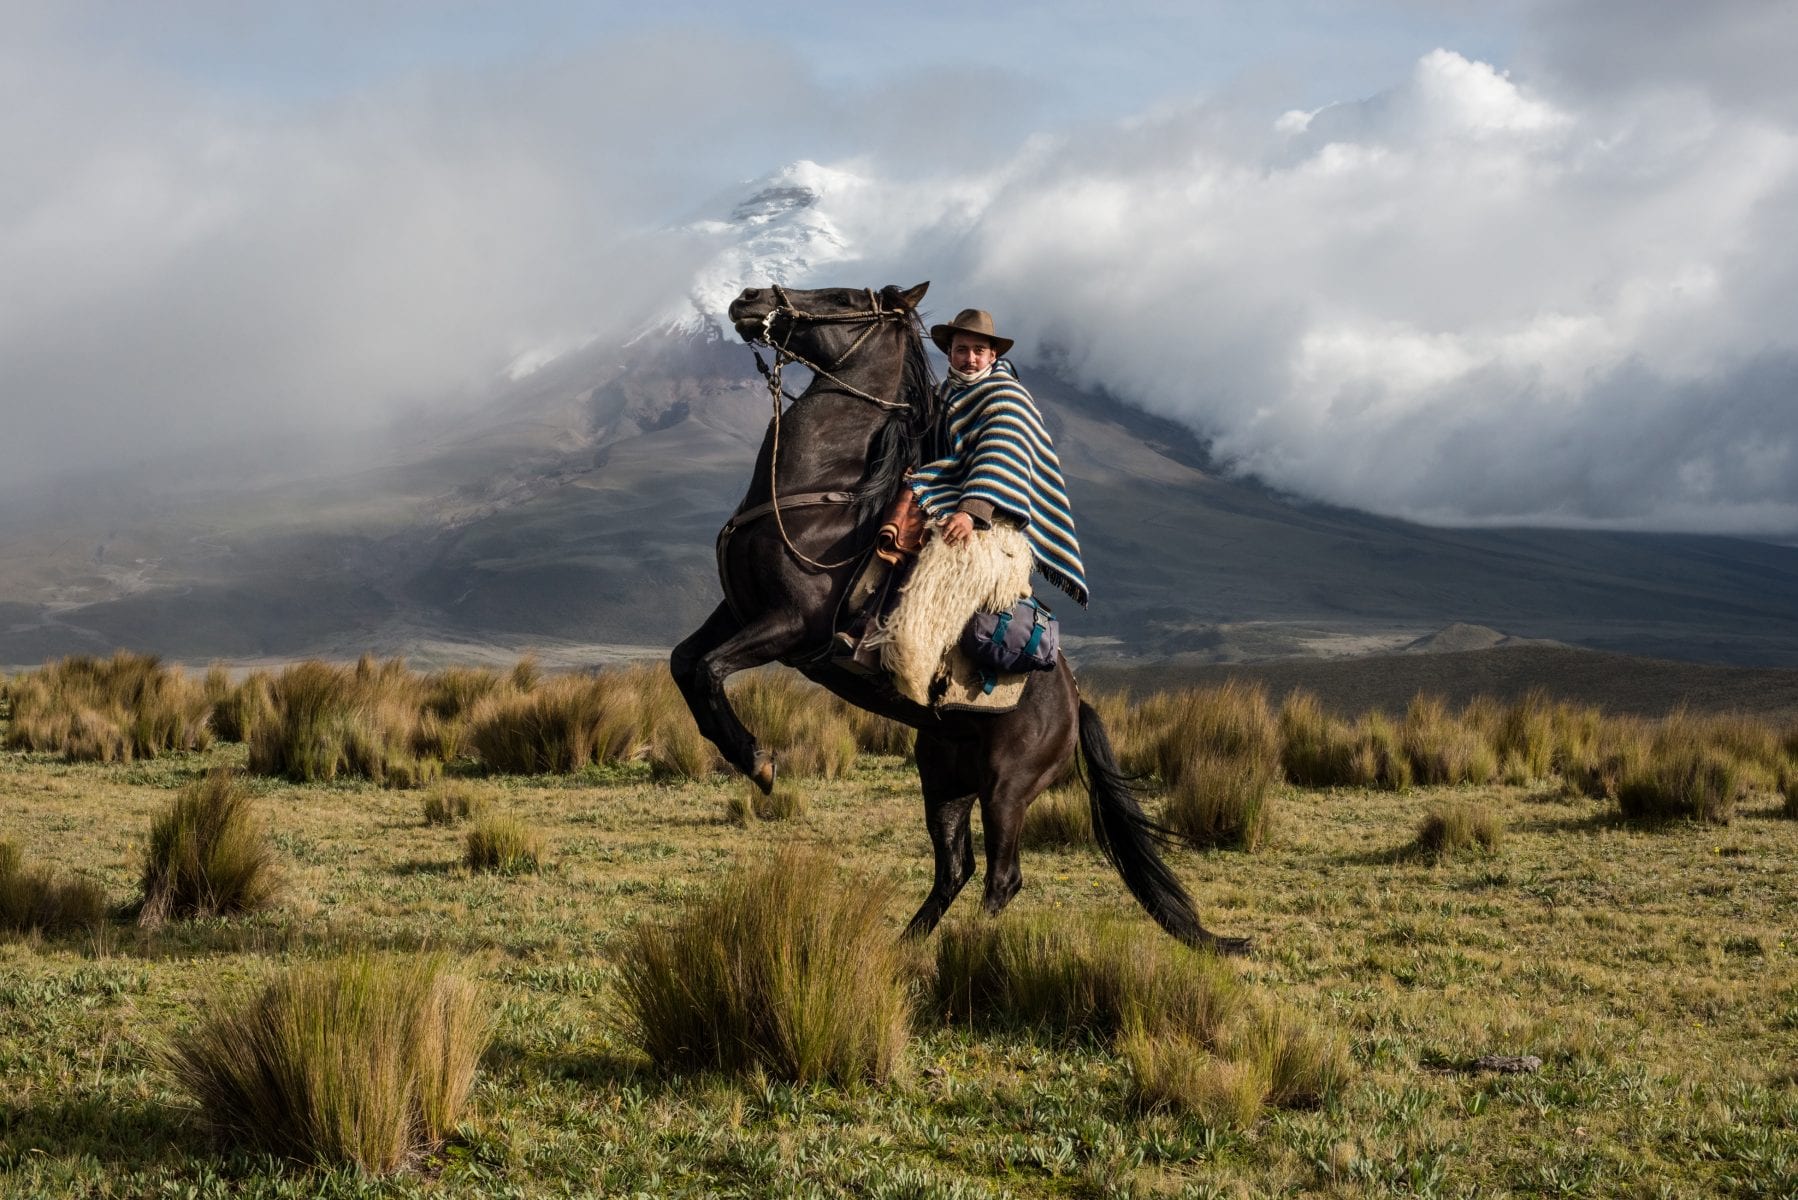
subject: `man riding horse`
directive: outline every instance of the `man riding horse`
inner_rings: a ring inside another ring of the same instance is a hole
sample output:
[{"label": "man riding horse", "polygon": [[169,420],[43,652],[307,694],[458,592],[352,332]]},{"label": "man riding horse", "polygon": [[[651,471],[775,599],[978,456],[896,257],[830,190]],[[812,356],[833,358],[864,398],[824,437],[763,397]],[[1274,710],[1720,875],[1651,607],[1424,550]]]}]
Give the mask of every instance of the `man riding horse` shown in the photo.
[{"label": "man riding horse", "polygon": [[931,327],[931,339],[949,356],[949,375],[940,387],[934,459],[913,472],[910,487],[946,542],[956,546],[993,527],[995,520],[1015,524],[1027,537],[1038,569],[1047,579],[1085,607],[1089,596],[1060,464],[1038,408],[1010,362],[1002,357],[1015,343],[997,334],[989,312],[966,308],[951,322]]}]

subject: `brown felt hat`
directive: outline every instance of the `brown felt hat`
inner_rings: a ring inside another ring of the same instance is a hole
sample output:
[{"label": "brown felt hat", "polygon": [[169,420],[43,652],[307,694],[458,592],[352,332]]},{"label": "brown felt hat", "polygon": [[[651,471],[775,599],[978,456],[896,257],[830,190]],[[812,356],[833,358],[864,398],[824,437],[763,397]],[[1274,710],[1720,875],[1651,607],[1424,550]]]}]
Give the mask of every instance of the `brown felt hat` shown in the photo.
[{"label": "brown felt hat", "polygon": [[955,333],[959,332],[987,338],[993,345],[996,356],[1005,354],[1013,346],[1014,341],[996,334],[991,314],[985,311],[971,308],[961,311],[951,323],[931,326],[930,334],[933,341],[945,354],[949,353]]}]

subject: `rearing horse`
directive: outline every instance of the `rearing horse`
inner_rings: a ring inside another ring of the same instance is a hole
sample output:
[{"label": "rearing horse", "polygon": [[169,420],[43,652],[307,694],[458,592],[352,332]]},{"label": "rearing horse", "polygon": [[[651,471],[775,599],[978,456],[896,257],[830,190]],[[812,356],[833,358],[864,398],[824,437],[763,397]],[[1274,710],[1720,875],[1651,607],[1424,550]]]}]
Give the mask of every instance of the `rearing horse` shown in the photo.
[{"label": "rearing horse", "polygon": [[[1019,843],[1026,807],[1066,769],[1077,742],[1087,764],[1093,833],[1133,896],[1168,933],[1189,944],[1225,953],[1246,952],[1247,940],[1219,936],[1204,929],[1185,890],[1156,849],[1169,832],[1146,817],[1118,763],[1097,712],[1080,698],[1068,664],[1030,675],[1017,708],[1001,713],[938,713],[829,663],[827,653],[846,591],[872,543],[879,515],[916,457],[932,413],[934,387],[916,310],[928,284],[910,290],[746,288],[728,310],[736,331],[746,342],[770,344],[779,356],[770,382],[776,408],[746,495],[719,537],[718,560],[725,601],[671,655],[671,671],[702,733],[766,794],[775,784],[775,760],[742,724],[725,695],[725,680],[736,672],[780,660],[851,703],[914,728],[927,827],[935,855],[934,887],[906,928],[908,937],[931,932],[974,872],[970,814],[979,800],[986,852],[984,910],[997,915],[1020,889]],[[782,414],[778,366],[791,360],[813,369],[812,382]]]}]

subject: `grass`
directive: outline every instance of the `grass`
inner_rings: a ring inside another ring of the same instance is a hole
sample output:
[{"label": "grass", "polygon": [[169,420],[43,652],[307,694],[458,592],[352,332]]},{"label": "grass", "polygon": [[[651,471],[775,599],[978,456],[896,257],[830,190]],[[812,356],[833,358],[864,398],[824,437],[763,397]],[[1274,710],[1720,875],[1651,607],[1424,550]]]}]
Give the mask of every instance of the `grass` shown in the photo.
[{"label": "grass", "polygon": [[170,752],[206,749],[214,737],[208,718],[212,707],[203,686],[176,669],[163,666],[157,657],[120,650],[109,659],[75,655],[7,681],[10,721],[1,744],[8,748],[54,753],[71,762],[130,762]]},{"label": "grass", "polygon": [[1037,797],[1026,811],[1021,843],[1024,849],[1075,849],[1096,846],[1092,825],[1090,799],[1084,787],[1074,781],[1044,792]]},{"label": "grass", "polygon": [[757,821],[782,821],[798,819],[806,814],[810,807],[806,793],[788,784],[782,783],[770,794],[764,795],[754,786],[744,783],[731,792],[724,804],[725,820],[743,827]]},{"label": "grass", "polygon": [[620,959],[617,1024],[626,1040],[662,1069],[755,1072],[798,1083],[880,1081],[894,1076],[907,1040],[908,996],[903,953],[883,921],[888,889],[868,881],[839,878],[834,863],[815,853],[788,846],[738,868],[667,923],[643,923],[634,930]]},{"label": "grass", "polygon": [[514,817],[502,814],[491,814],[478,818],[466,834],[464,860],[470,870],[508,874],[538,871],[542,865],[543,843],[542,835]]},{"label": "grass", "polygon": [[29,867],[16,844],[0,839],[0,933],[57,935],[73,930],[95,928],[107,918],[107,906],[103,890],[89,879],[60,877],[48,867]]},{"label": "grass", "polygon": [[471,983],[450,973],[443,955],[390,957],[356,954],[339,960],[296,968],[249,1002],[223,1006],[199,1027],[178,1038],[164,1055],[167,1068],[213,1130],[229,1140],[299,1162],[351,1166],[374,1175],[388,1173],[441,1146],[461,1117],[489,1033],[480,993]]},{"label": "grass", "polygon": [[1503,823],[1487,806],[1460,802],[1432,804],[1420,823],[1412,848],[1416,855],[1439,862],[1460,855],[1472,853],[1492,854],[1498,852],[1503,842]]},{"label": "grass", "polygon": [[441,759],[421,754],[423,683],[397,659],[381,664],[366,656],[350,669],[312,660],[287,668],[270,684],[273,714],[249,730],[248,769],[257,774],[283,777],[295,782],[330,782],[342,777],[361,778],[394,787],[416,787],[430,781],[441,771]]},{"label": "grass", "polygon": [[[1348,1074],[1333,1098],[1312,1107],[1264,1108],[1246,1127],[1211,1123],[1184,1102],[1147,1103],[1122,1036],[944,1014],[932,1000],[919,1006],[898,1071],[885,1082],[842,1087],[696,1068],[657,1068],[611,1019],[636,929],[674,923],[733,867],[791,841],[840,862],[848,880],[890,880],[875,921],[888,947],[925,894],[932,876],[915,773],[899,756],[864,752],[842,780],[802,789],[812,802],[804,821],[733,826],[718,817],[739,779],[653,780],[645,759],[563,775],[496,775],[475,785],[555,845],[555,870],[501,878],[460,868],[466,828],[423,824],[422,798],[350,776],[329,784],[245,778],[270,829],[288,885],[280,905],[231,919],[0,937],[0,1195],[298,1196],[519,1194],[774,1195],[1531,1195],[1784,1197],[1798,1192],[1798,1099],[1791,1076],[1798,1021],[1798,821],[1775,819],[1784,799],[1760,784],[1743,793],[1729,827],[1679,821],[1644,828],[1618,819],[1616,802],[1538,783],[1281,790],[1278,837],[1254,855],[1168,855],[1210,928],[1255,937],[1257,955],[1226,965],[1238,993],[1270,999],[1347,1054]],[[329,961],[364,945],[441,951],[482,988],[495,1037],[452,1132],[409,1173],[372,1181],[355,1168],[305,1165],[210,1138],[154,1055],[222,997],[253,996],[288,967]],[[0,752],[0,828],[30,859],[121,899],[134,892],[148,824],[173,797],[217,766],[243,767],[246,746],[222,743],[130,764],[68,763],[52,752]],[[1029,852],[1023,889],[997,923],[979,916],[979,869],[946,924],[1151,927],[1096,854]],[[1436,803],[1481,804],[1504,822],[1504,853],[1426,865],[1392,855]],[[1483,1053],[1540,1055],[1540,1072],[1510,1077],[1466,1069]],[[1248,1061],[1231,1038],[1250,1001],[1200,1049],[1223,1063]],[[1364,714],[1335,713],[1353,731]]]},{"label": "grass", "polygon": [[184,790],[152,823],[140,873],[139,923],[151,927],[167,920],[223,916],[256,911],[272,903],[280,888],[273,846],[247,791],[228,770],[217,770]]},{"label": "grass", "polygon": [[427,825],[452,825],[485,815],[491,804],[487,794],[469,782],[460,780],[445,780],[433,785],[422,802],[422,817]]}]

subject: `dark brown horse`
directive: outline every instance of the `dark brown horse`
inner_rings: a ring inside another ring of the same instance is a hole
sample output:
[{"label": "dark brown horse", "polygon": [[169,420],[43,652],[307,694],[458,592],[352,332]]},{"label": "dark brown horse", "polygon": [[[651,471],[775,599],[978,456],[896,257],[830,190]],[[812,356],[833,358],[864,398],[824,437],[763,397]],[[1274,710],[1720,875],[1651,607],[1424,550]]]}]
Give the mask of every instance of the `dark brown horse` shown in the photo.
[{"label": "dark brown horse", "polygon": [[726,600],[671,655],[671,670],[703,734],[766,793],[774,787],[775,763],[733,712],[723,685],[733,673],[779,660],[850,702],[916,729],[916,756],[935,859],[935,885],[906,930],[915,937],[932,931],[974,871],[969,814],[980,802],[986,854],[985,911],[996,915],[1020,889],[1019,840],[1027,805],[1067,770],[1077,742],[1087,764],[1094,835],[1130,891],[1162,928],[1186,943],[1228,953],[1245,951],[1248,943],[1205,931],[1185,890],[1156,850],[1167,832],[1146,817],[1118,764],[1097,712],[1080,698],[1068,664],[1031,675],[1016,709],[998,714],[938,713],[830,664],[824,652],[836,629],[845,592],[872,543],[879,514],[917,455],[932,415],[933,384],[916,311],[927,284],[908,290],[747,288],[728,311],[744,341],[767,343],[778,353],[771,389],[778,396],[779,365],[795,361],[813,369],[811,384],[770,424],[747,495],[719,538],[719,569]]}]

